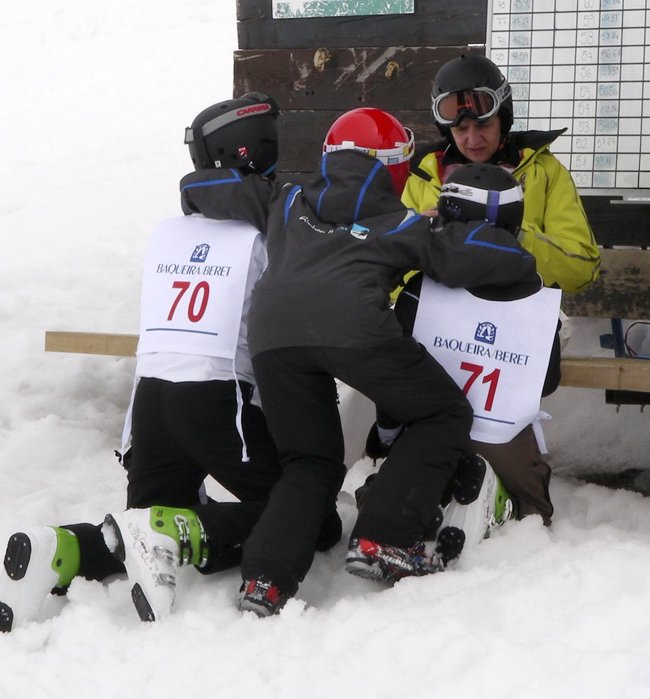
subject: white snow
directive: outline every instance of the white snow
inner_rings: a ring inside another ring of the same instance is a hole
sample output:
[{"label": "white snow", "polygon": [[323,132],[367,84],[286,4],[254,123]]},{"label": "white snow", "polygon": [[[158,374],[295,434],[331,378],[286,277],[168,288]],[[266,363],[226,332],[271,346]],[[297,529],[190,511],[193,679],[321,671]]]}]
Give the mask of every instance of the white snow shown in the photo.
[{"label": "white snow", "polygon": [[[648,500],[636,493],[611,490],[572,479],[580,470],[615,470],[647,466],[647,415],[634,408],[605,407],[602,392],[561,390],[543,406],[555,416],[546,431],[557,474],[551,486],[557,514],[549,530],[536,517],[508,524],[444,574],[402,581],[391,589],[347,575],[343,569],[345,542],[317,560],[298,594],[278,617],[264,620],[237,612],[238,571],[207,577],[183,569],[175,614],[162,623],[144,624],[137,619],[124,578],[102,584],[75,579],[66,598],[50,598],[41,620],[0,637],[0,698],[129,698],[193,696],[278,698],[517,697],[610,699],[650,696],[650,512]],[[140,272],[147,235],[158,221],[179,214],[178,179],[191,168],[182,133],[198,110],[232,94],[232,52],[237,47],[234,0],[169,0],[154,2],[67,0],[61,3],[23,0],[0,4],[0,216],[2,239],[0,278],[1,365],[0,378],[0,552],[9,533],[31,525],[101,521],[105,513],[123,508],[126,477],[115,459],[135,363],[130,359],[47,353],[42,348],[46,329],[137,333]],[[358,458],[370,415],[364,402],[349,396],[344,404],[350,464]],[[373,466],[364,459],[352,467],[339,501],[347,533],[354,519],[353,491]],[[595,330],[576,328],[571,342],[579,350],[598,343]]]}]

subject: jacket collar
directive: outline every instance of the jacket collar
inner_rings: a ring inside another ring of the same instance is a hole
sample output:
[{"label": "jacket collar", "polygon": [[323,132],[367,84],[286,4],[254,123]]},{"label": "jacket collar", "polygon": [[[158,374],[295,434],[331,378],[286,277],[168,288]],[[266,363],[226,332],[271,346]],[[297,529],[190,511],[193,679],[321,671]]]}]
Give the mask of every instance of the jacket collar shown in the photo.
[{"label": "jacket collar", "polygon": [[[522,159],[522,151],[525,147],[537,151],[548,146],[567,130],[567,128],[548,131],[535,130],[510,132],[504,141],[489,162],[493,164],[509,165],[515,168],[519,165]],[[441,160],[443,166],[455,163],[466,163],[471,162],[462,155],[453,142],[448,142]]]}]

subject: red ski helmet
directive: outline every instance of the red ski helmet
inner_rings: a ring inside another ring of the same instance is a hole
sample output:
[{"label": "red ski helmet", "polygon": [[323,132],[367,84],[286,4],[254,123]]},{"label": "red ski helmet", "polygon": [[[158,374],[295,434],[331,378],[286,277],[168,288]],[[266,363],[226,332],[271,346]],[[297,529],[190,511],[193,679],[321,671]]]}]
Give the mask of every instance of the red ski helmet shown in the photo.
[{"label": "red ski helmet", "polygon": [[409,174],[410,160],[414,151],[414,134],[390,114],[377,108],[363,107],[346,112],[333,123],[327,133],[323,146],[323,153],[347,149],[355,150],[376,158],[387,167],[392,178],[395,191],[400,196],[404,188]]}]

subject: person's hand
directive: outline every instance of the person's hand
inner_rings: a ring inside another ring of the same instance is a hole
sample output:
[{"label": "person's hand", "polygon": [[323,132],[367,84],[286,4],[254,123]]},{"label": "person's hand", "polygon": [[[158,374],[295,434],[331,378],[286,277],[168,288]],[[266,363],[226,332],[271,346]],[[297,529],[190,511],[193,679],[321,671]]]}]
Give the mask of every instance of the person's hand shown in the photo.
[{"label": "person's hand", "polygon": [[403,428],[402,425],[388,428],[380,428],[375,421],[371,427],[367,437],[365,450],[364,454],[374,460],[382,459],[387,457],[394,442],[400,434]]},{"label": "person's hand", "polygon": [[431,208],[422,212],[421,215],[424,217],[434,218],[438,216],[438,212],[437,208]]}]

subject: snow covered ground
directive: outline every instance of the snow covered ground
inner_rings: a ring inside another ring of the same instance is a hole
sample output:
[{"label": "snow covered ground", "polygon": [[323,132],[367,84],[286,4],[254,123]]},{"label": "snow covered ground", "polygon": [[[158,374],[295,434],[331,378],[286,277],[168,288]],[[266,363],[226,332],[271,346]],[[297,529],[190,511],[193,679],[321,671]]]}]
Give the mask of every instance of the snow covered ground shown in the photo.
[{"label": "snow covered ground", "polygon": [[[541,697],[606,699],[650,696],[650,503],[639,494],[586,484],[571,477],[581,472],[647,466],[647,413],[605,406],[600,392],[561,390],[543,406],[554,416],[546,431],[557,475],[551,485],[556,514],[550,530],[536,518],[509,524],[444,574],[403,581],[390,590],[343,572],[344,542],[318,559],[299,593],[277,618],[262,620],[237,612],[238,571],[206,578],[184,569],[175,614],[161,624],[140,623],[122,578],[103,584],[74,580],[67,599],[50,598],[42,620],[0,637],[0,699],[83,697],[255,696],[260,698],[403,697]],[[105,512],[123,508],[125,477],[112,452],[119,446],[123,416],[130,396],[133,359],[44,353],[42,336],[47,329],[137,333],[140,272],[148,232],[162,219],[179,214],[177,181],[190,167],[182,130],[205,105],[231,96],[233,51],[236,45],[234,0],[166,0],[156,3],[21,0],[0,5],[0,215],[2,250],[0,261],[0,394],[0,550],[9,534],[26,526],[101,520]],[[370,417],[362,401],[350,396],[344,405],[351,469],[339,502],[347,533],[354,519],[353,491],[373,466],[366,460],[356,462]],[[579,352],[597,333],[577,328],[570,342]]]}]

